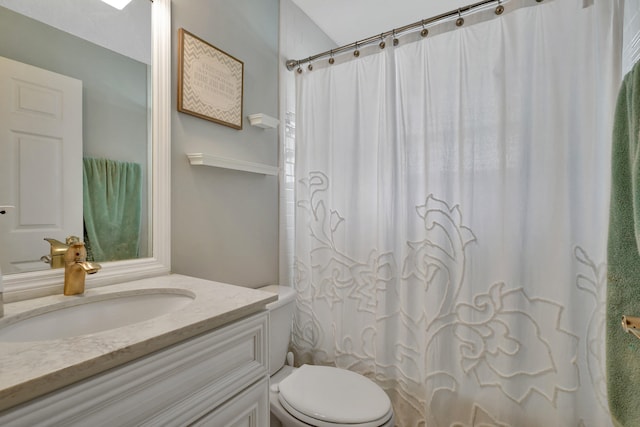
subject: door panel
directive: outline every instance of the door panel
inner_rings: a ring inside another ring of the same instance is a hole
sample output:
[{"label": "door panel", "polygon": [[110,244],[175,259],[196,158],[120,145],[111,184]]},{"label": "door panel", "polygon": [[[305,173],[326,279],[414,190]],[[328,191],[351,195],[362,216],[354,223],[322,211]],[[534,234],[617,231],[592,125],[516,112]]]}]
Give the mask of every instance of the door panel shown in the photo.
[{"label": "door panel", "polygon": [[0,217],[0,267],[3,273],[8,273],[50,268],[38,259],[49,252],[49,244],[43,240],[47,236],[63,241],[70,235],[82,236],[82,81],[5,58],[0,57],[0,205],[15,205],[14,209]]}]

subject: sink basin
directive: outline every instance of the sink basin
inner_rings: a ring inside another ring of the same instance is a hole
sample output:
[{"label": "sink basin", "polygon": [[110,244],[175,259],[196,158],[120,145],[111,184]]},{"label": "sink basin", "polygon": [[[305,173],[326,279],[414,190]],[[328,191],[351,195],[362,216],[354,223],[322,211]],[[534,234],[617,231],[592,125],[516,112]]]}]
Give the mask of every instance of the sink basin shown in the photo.
[{"label": "sink basin", "polygon": [[164,315],[184,307],[193,301],[195,296],[190,292],[179,289],[151,289],[143,291],[132,291],[86,297],[69,297],[69,300],[25,313],[15,318],[6,318],[0,321],[0,342],[23,342],[61,339],[95,333],[130,325]]}]

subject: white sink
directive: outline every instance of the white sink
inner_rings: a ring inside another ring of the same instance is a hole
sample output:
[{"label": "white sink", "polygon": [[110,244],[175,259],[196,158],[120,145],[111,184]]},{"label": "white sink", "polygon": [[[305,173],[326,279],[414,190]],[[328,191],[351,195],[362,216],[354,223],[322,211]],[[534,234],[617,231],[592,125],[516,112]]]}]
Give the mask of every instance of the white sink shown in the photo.
[{"label": "white sink", "polygon": [[15,318],[8,317],[0,321],[0,342],[23,342],[61,339],[95,333],[130,325],[164,315],[184,307],[194,301],[195,295],[189,291],[178,289],[147,289],[143,291],[131,291],[84,297],[70,297],[65,301],[15,316]]}]

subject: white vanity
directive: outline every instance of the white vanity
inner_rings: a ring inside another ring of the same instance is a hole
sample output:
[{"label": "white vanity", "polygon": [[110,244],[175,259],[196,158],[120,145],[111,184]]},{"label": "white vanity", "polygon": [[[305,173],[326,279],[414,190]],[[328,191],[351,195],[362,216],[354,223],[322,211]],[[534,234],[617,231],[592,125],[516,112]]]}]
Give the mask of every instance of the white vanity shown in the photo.
[{"label": "white vanity", "polygon": [[[89,308],[96,301],[135,296],[170,294],[187,296],[192,299],[174,309],[169,305],[166,313],[127,325],[92,333],[34,341],[23,341],[10,337],[0,344],[0,426],[66,425],[98,426],[131,425],[201,425],[220,426],[237,425],[260,426],[268,425],[269,413],[268,374],[268,318],[263,306],[277,298],[275,294],[178,275],[168,275],[89,290],[81,297],[51,296],[12,303],[5,306],[5,318],[0,321],[0,331],[27,316],[46,313],[52,306],[63,313],[69,305],[79,304]],[[65,328],[64,321],[55,327]]]}]

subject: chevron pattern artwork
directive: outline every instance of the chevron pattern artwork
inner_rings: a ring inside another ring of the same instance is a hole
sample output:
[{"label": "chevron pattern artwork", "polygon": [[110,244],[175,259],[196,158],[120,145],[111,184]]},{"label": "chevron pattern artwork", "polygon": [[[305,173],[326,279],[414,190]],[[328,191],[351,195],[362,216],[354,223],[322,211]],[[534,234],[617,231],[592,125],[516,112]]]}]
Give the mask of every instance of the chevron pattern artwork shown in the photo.
[{"label": "chevron pattern artwork", "polygon": [[179,29],[179,42],[180,50],[179,59],[178,110],[190,114],[228,126],[242,130],[243,91],[243,81],[244,63],[240,61],[183,29]]}]

